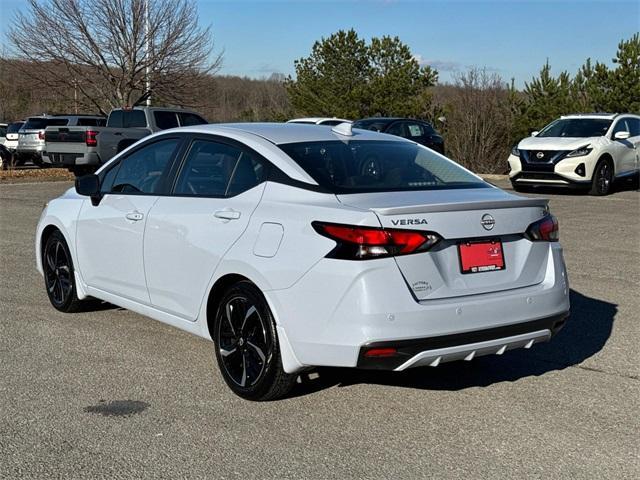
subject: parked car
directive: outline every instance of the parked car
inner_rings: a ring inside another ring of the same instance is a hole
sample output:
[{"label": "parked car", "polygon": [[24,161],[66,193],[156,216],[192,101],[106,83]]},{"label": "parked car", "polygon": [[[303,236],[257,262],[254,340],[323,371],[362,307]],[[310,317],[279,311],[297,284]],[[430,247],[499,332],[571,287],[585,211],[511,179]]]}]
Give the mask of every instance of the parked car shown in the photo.
[{"label": "parked car", "polygon": [[25,123],[22,121],[10,123],[7,127],[5,141],[3,145],[13,153],[17,150],[19,138],[19,131]]},{"label": "parked car", "polygon": [[[399,371],[492,354],[549,340],[563,325],[569,310],[567,275],[558,236],[558,224],[543,198],[527,198],[501,191],[445,157],[415,142],[341,125],[328,129],[308,125],[257,123],[197,126],[156,133],[115,157],[95,174],[77,178],[75,188],[48,203],[40,218],[35,237],[37,264],[53,307],[64,312],[78,311],[87,297],[95,297],[213,340],[221,375],[234,393],[255,401],[285,396],[300,372],[315,366],[350,367]],[[361,159],[373,156],[384,159],[378,172],[360,171]]]},{"label": "parked car", "polygon": [[115,155],[141,139],[155,132],[176,127],[206,124],[206,120],[198,114],[189,110],[170,108],[148,107],[136,107],[132,109],[115,109],[111,111],[104,127],[52,127],[47,129],[45,134],[46,148],[43,157],[44,161],[52,165],[66,167],[71,171],[79,175],[94,171],[109,160]]},{"label": "parked car", "polygon": [[106,119],[102,116],[84,115],[71,114],[73,115],[46,115],[33,117],[29,117],[19,131],[19,136],[17,150],[19,161],[23,163],[30,160],[36,165],[42,167],[48,166],[43,158],[43,153],[45,149],[45,130],[49,127],[54,126],[58,126],[62,127],[82,125],[95,126],[104,125]]},{"label": "parked car", "polygon": [[0,123],[0,145],[4,145],[6,141],[6,132],[8,124],[4,123]]},{"label": "parked car", "polygon": [[433,127],[430,123],[419,120],[404,118],[375,117],[358,120],[354,122],[353,128],[360,128],[393,135],[408,139],[414,141],[430,148],[440,153],[444,154],[444,139]]},{"label": "parked car", "polygon": [[629,114],[577,114],[563,116],[549,124],[539,132],[533,132],[531,136],[520,141],[513,149],[508,159],[510,170],[509,176],[514,189],[522,190],[528,187],[570,187],[588,190],[593,195],[606,195],[610,193],[615,180],[639,175],[640,167],[640,116]]},{"label": "parked car", "polygon": [[310,124],[330,126],[334,126],[338,125],[342,123],[352,123],[352,120],[341,119],[333,117],[309,117],[305,118],[298,118],[289,120],[287,123],[293,123]]}]

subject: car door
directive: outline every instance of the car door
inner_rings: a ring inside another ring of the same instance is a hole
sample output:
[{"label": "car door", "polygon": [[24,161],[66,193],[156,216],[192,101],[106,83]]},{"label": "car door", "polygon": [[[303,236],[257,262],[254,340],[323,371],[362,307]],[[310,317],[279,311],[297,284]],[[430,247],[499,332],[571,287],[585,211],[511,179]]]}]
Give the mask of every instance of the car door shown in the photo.
[{"label": "car door", "polygon": [[627,120],[627,124],[630,130],[630,137],[628,140],[633,144],[635,151],[635,161],[633,169],[636,173],[640,168],[640,118],[628,117]]},{"label": "car door", "polygon": [[147,282],[152,305],[161,310],[192,321],[196,319],[209,282],[218,264],[225,253],[243,233],[262,195],[267,163],[256,154],[236,143],[228,143],[223,139],[214,140],[204,137],[195,137],[191,143],[184,158],[171,195],[159,198],[149,214],[144,243],[144,257]]},{"label": "car door", "polygon": [[142,303],[149,304],[143,261],[143,237],[149,211],[167,186],[170,167],[184,137],[176,136],[155,139],[142,145],[115,163],[102,175],[101,186],[102,198],[96,206],[89,199],[83,203],[78,219],[76,237],[78,264],[84,280],[89,287]]},{"label": "car door", "polygon": [[615,171],[616,175],[623,175],[628,174],[634,171],[636,167],[636,163],[637,155],[636,146],[633,141],[634,136],[621,140],[617,140],[614,138],[616,133],[625,131],[631,133],[630,118],[624,117],[618,120],[614,126],[611,133],[611,140],[613,143],[613,154],[615,165]]}]

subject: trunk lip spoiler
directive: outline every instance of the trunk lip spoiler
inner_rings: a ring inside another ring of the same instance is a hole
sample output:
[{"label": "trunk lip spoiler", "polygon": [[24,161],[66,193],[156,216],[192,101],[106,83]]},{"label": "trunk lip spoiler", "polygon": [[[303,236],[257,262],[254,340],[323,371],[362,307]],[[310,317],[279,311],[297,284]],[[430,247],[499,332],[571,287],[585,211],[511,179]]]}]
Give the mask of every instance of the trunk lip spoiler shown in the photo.
[{"label": "trunk lip spoiler", "polygon": [[520,199],[509,199],[478,201],[468,201],[457,203],[441,203],[412,205],[393,207],[370,207],[369,209],[374,212],[385,216],[390,215],[408,214],[429,213],[476,210],[491,210],[508,208],[529,207],[538,207],[547,208],[549,200],[545,198],[522,198]]}]

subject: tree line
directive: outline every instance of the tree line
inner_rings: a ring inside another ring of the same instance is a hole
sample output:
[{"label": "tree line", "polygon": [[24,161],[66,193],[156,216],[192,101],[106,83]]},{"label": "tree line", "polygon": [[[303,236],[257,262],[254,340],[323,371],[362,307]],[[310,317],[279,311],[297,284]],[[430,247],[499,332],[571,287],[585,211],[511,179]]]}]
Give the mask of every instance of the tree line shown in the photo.
[{"label": "tree line", "polygon": [[[408,46],[397,37],[384,36],[366,41],[355,30],[339,31],[314,43],[309,55],[294,61],[295,76],[274,75],[260,79],[217,75],[223,55],[213,53],[213,32],[197,23],[197,6],[193,0],[28,0],[29,10],[17,16],[9,30],[10,50],[0,56],[0,119],[10,121],[45,112],[83,113],[108,112],[111,108],[130,105],[145,91],[147,78],[151,79],[153,104],[193,107],[213,122],[240,121],[281,121],[297,116],[332,116],[355,119],[370,116],[402,116],[426,119],[444,134],[447,154],[472,170],[487,173],[503,173],[509,150],[518,140],[563,114],[596,111],[640,113],[640,34],[621,41],[610,66],[588,59],[574,75],[566,71],[553,75],[549,61],[521,90],[486,68],[471,68],[455,74],[452,83],[439,83],[436,69],[419,63]],[[108,12],[108,16],[90,14],[96,11]]]}]

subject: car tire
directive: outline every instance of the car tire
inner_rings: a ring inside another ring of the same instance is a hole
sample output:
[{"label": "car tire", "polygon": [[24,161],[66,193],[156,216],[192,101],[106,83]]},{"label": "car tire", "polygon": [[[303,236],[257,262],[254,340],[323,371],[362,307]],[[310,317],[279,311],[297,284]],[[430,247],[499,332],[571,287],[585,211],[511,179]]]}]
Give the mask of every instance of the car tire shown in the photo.
[{"label": "car tire", "polygon": [[592,177],[591,189],[589,190],[590,195],[599,196],[603,196],[607,195],[611,192],[614,180],[614,176],[613,165],[610,159],[605,158],[600,159],[594,170]]},{"label": "car tire", "polygon": [[74,272],[73,261],[66,241],[60,230],[55,230],[47,239],[42,250],[42,264],[44,273],[45,287],[50,301],[53,307],[62,312],[67,313],[77,312],[83,310],[84,302],[77,297],[77,292]]},{"label": "car tire", "polygon": [[292,388],[296,380],[296,375],[287,374],[283,369],[275,322],[269,307],[263,295],[255,285],[248,281],[240,281],[226,290],[218,306],[213,327],[213,338],[218,366],[226,383],[233,392],[244,399],[258,401],[274,400],[285,396]]}]

